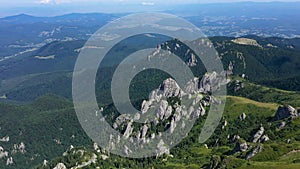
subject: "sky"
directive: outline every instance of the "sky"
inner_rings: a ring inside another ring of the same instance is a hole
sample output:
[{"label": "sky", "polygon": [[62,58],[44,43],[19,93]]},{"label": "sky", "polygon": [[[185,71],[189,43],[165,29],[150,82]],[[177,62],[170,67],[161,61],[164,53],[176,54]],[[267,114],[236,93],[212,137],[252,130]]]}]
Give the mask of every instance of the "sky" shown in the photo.
[{"label": "sky", "polygon": [[[93,0],[24,0],[12,0],[14,1],[1,0],[1,6],[11,7],[16,6],[30,6],[39,4],[42,5],[57,5],[71,3],[89,3],[93,2],[104,3],[110,3],[108,4],[115,3],[119,3],[136,4],[151,5],[164,4],[168,4],[173,3],[171,4],[190,3],[205,3],[226,2],[234,2],[249,1],[262,2],[266,2],[275,1],[273,0],[143,0]],[[285,2],[300,1],[300,0],[280,0],[281,2]]]},{"label": "sky", "polygon": [[[151,11],[156,10],[158,11],[166,9],[170,6],[178,4],[195,4],[195,3],[199,4],[225,2],[246,2],[244,1],[266,2],[275,1],[273,0],[14,0],[10,1],[4,0],[0,0],[0,17],[1,17],[23,13],[40,16],[52,16],[75,12],[85,13],[90,12],[98,12],[111,13],[122,12],[143,11],[147,10]],[[296,1],[300,2],[300,0],[278,0],[284,2],[292,2]]]}]

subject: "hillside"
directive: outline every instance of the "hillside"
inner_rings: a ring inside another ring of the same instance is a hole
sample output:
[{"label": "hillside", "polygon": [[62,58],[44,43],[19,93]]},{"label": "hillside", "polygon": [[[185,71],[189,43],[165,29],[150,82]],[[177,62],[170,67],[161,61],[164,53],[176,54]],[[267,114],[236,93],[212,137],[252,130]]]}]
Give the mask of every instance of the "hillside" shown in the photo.
[{"label": "hillside", "polygon": [[[91,144],[86,147],[68,148],[63,156],[47,162],[45,166],[41,164],[38,168],[53,168],[59,163],[63,163],[69,168],[82,164],[96,155],[96,160],[89,165],[89,168],[109,168],[152,168],[150,167],[158,168],[218,168],[222,166],[228,168],[243,168],[268,167],[269,164],[274,167],[281,168],[288,166],[292,168],[300,167],[298,163],[299,154],[297,150],[300,148],[298,137],[292,137],[297,135],[299,124],[299,119],[293,120],[269,121],[275,115],[278,105],[274,104],[258,102],[240,97],[228,96],[223,119],[213,136],[206,144],[199,144],[197,138],[199,135],[199,129],[203,124],[205,117],[199,118],[189,135],[178,145],[170,151],[170,155],[165,155],[158,158],[134,159],[127,159],[108,153],[107,150],[103,149]],[[252,142],[252,136],[262,125],[266,134],[270,140],[264,142],[256,143]],[[255,148],[260,146],[262,147],[262,151],[249,160],[244,160]],[[243,143],[247,143],[247,150],[240,150],[237,146]],[[278,129],[279,124],[283,121],[287,121],[287,125],[282,129]],[[244,120],[240,119],[243,112],[246,116]],[[286,140],[291,140],[287,145]],[[224,120],[227,124],[224,128]]]},{"label": "hillside", "polygon": [[[1,145],[5,151],[9,151],[14,160],[14,164],[8,168],[20,168],[20,165],[29,167],[38,166],[45,168],[52,168],[61,162],[68,166],[75,166],[92,157],[94,152],[97,156],[97,162],[90,164],[91,169],[97,166],[104,168],[106,166],[138,168],[142,166],[148,168],[152,166],[156,168],[181,167],[180,168],[202,166],[206,168],[212,165],[219,165],[234,166],[244,168],[261,167],[271,162],[273,166],[280,167],[287,165],[298,167],[297,161],[298,157],[296,150],[300,149],[298,133],[299,119],[289,119],[273,120],[280,104],[290,104],[295,107],[299,107],[300,93],[284,91],[255,85],[244,80],[245,86],[241,91],[251,91],[257,93],[264,91],[272,90],[272,96],[259,97],[251,100],[244,97],[232,96],[228,96],[223,117],[219,126],[211,138],[204,144],[199,144],[198,140],[199,134],[199,130],[203,125],[206,115],[198,119],[188,136],[178,145],[169,151],[171,155],[157,158],[137,159],[126,159],[109,153],[102,148],[101,151],[93,150],[93,143],[83,132],[72,107],[72,103],[65,99],[54,95],[46,95],[27,105],[19,105],[19,106],[1,103],[0,107],[1,111],[1,137],[9,136],[9,142],[2,142]],[[257,143],[252,142],[253,136],[260,126],[264,127],[264,132],[270,140],[265,142]],[[245,160],[246,156],[257,146],[263,146],[263,150],[250,160]],[[247,142],[249,148],[241,153],[236,152],[236,145],[239,141],[243,142]],[[14,144],[18,145],[23,142],[26,147],[24,152],[17,150],[14,154]],[[269,99],[274,97],[277,98],[284,97],[283,102],[279,98],[277,102]],[[42,167],[42,161],[48,160],[47,166]],[[5,166],[6,160],[0,160],[0,162]],[[107,112],[111,111],[109,104],[106,111]],[[66,150],[68,155],[61,156]],[[77,154],[83,151],[84,149],[84,155]],[[254,85],[257,89],[251,89]],[[284,123],[284,127],[278,127]],[[284,144],[289,140],[290,144]],[[235,95],[242,95],[239,92]],[[107,116],[108,119],[115,119]],[[15,116],[20,117],[15,120]]]},{"label": "hillside", "polygon": [[[35,51],[21,55],[17,57],[0,62],[0,77],[1,81],[0,96],[6,96],[6,100],[26,102],[31,101],[40,96],[47,93],[52,93],[63,96],[67,98],[71,98],[71,76],[78,53],[83,45],[85,41],[68,41],[64,42],[58,41],[46,45]],[[299,43],[299,39],[265,38],[249,36],[247,38],[255,39],[261,46],[246,45],[238,44],[231,41],[236,38],[224,37],[214,37],[210,38],[218,51],[226,71],[230,68],[234,75],[240,76],[244,75],[249,80],[258,84],[281,89],[295,91],[299,91],[299,78],[300,62],[299,49],[296,47]],[[111,66],[98,71],[107,73],[107,76],[111,76],[117,65],[126,55],[140,48],[154,47],[158,44],[162,44],[162,48],[169,48],[176,54],[183,57],[183,60],[188,63],[190,58],[191,52],[187,53],[188,48],[180,42],[175,40],[169,41],[168,45],[163,43],[167,38],[159,36],[152,38],[141,35],[123,42],[114,48],[109,55],[112,56],[107,58],[106,63]],[[203,65],[199,60],[196,66],[191,67],[196,76],[201,76],[206,72]],[[149,84],[148,89],[144,95],[148,96],[148,92],[152,90],[168,76],[164,75],[161,77],[153,77],[152,82],[156,81],[155,85]],[[97,80],[99,85],[98,92],[106,95],[103,90],[100,90],[101,86],[107,86],[109,82],[106,77],[102,80],[100,76]],[[137,46],[138,43],[132,43],[145,40],[150,40],[145,46]],[[140,78],[150,77],[156,73],[153,72],[142,75]],[[175,50],[177,44],[181,45],[180,50]],[[268,43],[272,43],[278,47],[270,47]],[[34,89],[41,90],[36,92],[29,92]],[[295,48],[289,48],[293,44]],[[113,61],[109,58],[115,58]]]},{"label": "hillside", "polygon": [[[54,168],[59,162],[63,163],[69,168],[82,164],[93,168],[97,167],[132,168],[200,168],[247,168],[264,167],[271,163],[275,167],[281,168],[286,165],[297,168],[299,160],[300,139],[298,130],[300,122],[298,116],[300,104],[300,95],[297,86],[300,59],[297,44],[298,39],[287,40],[281,45],[276,44],[274,38],[242,37],[255,40],[260,46],[252,43],[238,44],[230,37],[212,37],[211,39],[220,55],[224,66],[231,80],[227,85],[228,93],[224,114],[219,125],[211,138],[201,145],[198,140],[200,131],[204,124],[211,100],[208,92],[200,93],[204,96],[200,100],[203,107],[197,116],[196,122],[188,136],[174,148],[169,149],[169,153],[163,153],[156,158],[136,159],[124,158],[114,155],[107,150],[95,148],[94,144],[86,135],[78,122],[71,99],[72,72],[78,53],[82,48],[84,41],[56,41],[48,44],[34,51],[0,62],[1,81],[0,94],[0,117],[1,137],[0,145],[3,149],[0,153],[0,165],[9,168]],[[152,39],[149,44],[139,45],[133,42],[148,39],[143,34],[118,45],[111,51],[105,61],[109,66],[99,69],[95,88],[99,106],[104,108],[103,115],[112,126],[119,116],[112,102],[110,87],[111,78],[116,67],[126,55],[139,49],[157,46],[175,53],[189,66],[199,81],[199,90],[205,88],[200,85],[205,71],[202,63],[193,58],[194,53],[181,42],[175,39],[171,40],[161,36]],[[163,85],[170,76],[158,70],[150,70],[139,73],[132,81],[130,85],[130,99],[136,108],[141,109],[143,101],[149,98],[149,93],[155,89],[163,89]],[[145,124],[150,126],[147,137],[170,128],[174,114],[172,112],[168,118],[162,120],[160,125]],[[165,99],[164,103],[171,104],[178,103],[178,97]],[[123,133],[127,124],[125,123],[116,128]],[[140,130],[141,125],[133,124],[134,130],[133,134]],[[6,166],[6,162],[13,159],[13,164]],[[278,115],[280,109],[287,110],[282,114]],[[290,48],[290,43],[294,44],[295,48]],[[291,81],[295,81],[295,85],[289,85]],[[192,100],[198,97],[194,94]]]}]

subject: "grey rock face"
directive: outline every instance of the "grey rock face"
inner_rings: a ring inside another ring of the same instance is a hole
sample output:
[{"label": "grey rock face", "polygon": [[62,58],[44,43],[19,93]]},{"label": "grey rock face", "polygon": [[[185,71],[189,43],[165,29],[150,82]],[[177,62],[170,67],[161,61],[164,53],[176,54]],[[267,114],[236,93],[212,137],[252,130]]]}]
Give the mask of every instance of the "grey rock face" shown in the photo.
[{"label": "grey rock face", "polygon": [[213,83],[217,78],[217,75],[215,71],[214,73],[210,74],[205,74],[202,79],[200,83],[200,87],[202,90],[202,92],[206,93],[211,91]]},{"label": "grey rock face", "polygon": [[[156,146],[156,156],[160,156],[164,154],[169,154],[169,145],[174,144],[172,143],[166,145],[162,139],[162,133],[158,132],[157,134],[150,132],[149,128],[155,126],[161,122],[166,122],[165,127],[169,126],[169,131],[171,134],[176,132],[176,129],[184,129],[187,124],[184,120],[193,118],[197,118],[205,115],[205,107],[209,105],[213,100],[213,98],[202,92],[204,89],[200,88],[199,78],[195,78],[189,81],[187,85],[184,86],[185,91],[181,89],[174,79],[168,78],[159,87],[158,89],[152,91],[148,100],[143,100],[141,107],[141,111],[134,114],[123,114],[118,117],[113,124],[114,129],[125,129],[123,135],[116,137],[111,135],[110,142],[107,148],[109,150],[121,149],[124,154],[129,155],[135,150],[135,146],[140,147],[144,147],[155,138],[160,140]],[[216,73],[206,74],[207,79],[210,83],[203,83],[203,86],[206,86],[207,90],[211,90],[211,81],[213,84],[218,81]],[[178,102],[172,103],[172,105],[168,103],[167,99],[177,97],[180,101],[188,95],[190,94],[188,106],[182,105]],[[127,140],[134,145],[131,147],[125,147],[121,144],[121,139]],[[134,121],[139,121],[143,124],[140,128],[135,128]],[[227,126],[227,120],[224,125]]]},{"label": "grey rock face", "polygon": [[194,94],[198,92],[199,88],[199,78],[196,78],[195,76],[195,78],[189,81],[185,87],[185,92],[189,94]]},{"label": "grey rock face", "polygon": [[215,72],[211,72],[213,73],[206,73],[203,77],[200,82],[199,91],[199,92],[203,93],[214,92],[212,91],[217,91],[221,85],[226,85],[228,83],[228,79],[224,76],[219,74]]},{"label": "grey rock face", "polygon": [[181,96],[182,91],[181,90],[179,86],[176,82],[176,81],[170,78],[169,78],[167,79],[166,79],[163,83],[160,88],[163,92],[163,95],[166,97],[172,97]]},{"label": "grey rock face", "polygon": [[167,119],[171,114],[172,112],[172,107],[167,104],[169,103],[165,100],[162,100],[159,107],[156,111],[156,117],[161,120]]},{"label": "grey rock face", "polygon": [[151,105],[151,102],[149,101],[144,100],[142,103],[142,105],[141,110],[142,114],[146,113],[149,109]]},{"label": "grey rock face", "polygon": [[159,102],[161,100],[162,96],[163,95],[159,92],[158,88],[157,90],[152,91],[150,97],[150,101],[149,99],[150,102],[154,101]]},{"label": "grey rock face", "polygon": [[253,137],[253,141],[254,143],[258,142],[258,141],[262,136],[264,132],[264,129],[265,128],[261,127],[260,128]]},{"label": "grey rock face", "polygon": [[284,105],[286,106],[280,106],[277,111],[274,118],[276,119],[274,120],[280,120],[291,117],[291,118],[295,119],[294,118],[298,117],[298,112],[297,114],[296,109],[289,105]]}]

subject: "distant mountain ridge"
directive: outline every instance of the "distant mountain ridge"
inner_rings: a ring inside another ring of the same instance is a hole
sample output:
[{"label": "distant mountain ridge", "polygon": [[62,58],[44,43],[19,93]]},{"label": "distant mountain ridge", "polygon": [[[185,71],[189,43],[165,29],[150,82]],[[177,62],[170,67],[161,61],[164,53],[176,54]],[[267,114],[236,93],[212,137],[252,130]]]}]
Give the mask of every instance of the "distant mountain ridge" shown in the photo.
[{"label": "distant mountain ridge", "polygon": [[[0,95],[6,95],[8,99],[23,101],[33,99],[48,92],[53,92],[58,95],[62,90],[59,86],[69,88],[62,94],[71,99],[71,76],[67,75],[72,73],[77,57],[81,49],[85,42],[84,40],[75,40],[73,41],[56,41],[48,44],[35,51],[24,54],[17,57],[0,62],[0,73],[1,85]],[[300,91],[298,86],[299,82],[300,60],[298,44],[300,43],[300,39],[264,38],[253,36],[247,36],[243,38],[251,38],[256,41],[261,46],[245,45],[237,44],[233,42],[235,38],[229,37],[214,37],[210,38],[223,61],[224,70],[228,70],[230,65],[232,66],[233,75],[244,76],[253,82],[273,87],[289,90]],[[180,42],[176,40],[172,40],[161,44],[161,48],[168,48],[177,55],[181,57],[187,63],[191,61],[191,53],[187,53],[188,48]],[[26,96],[27,93],[38,86],[45,86],[43,79],[48,76],[47,84],[61,84],[53,88],[49,86],[47,89],[35,96]],[[134,48],[128,48],[125,42],[114,49],[116,51],[111,53],[111,59],[116,55],[119,61],[121,57],[125,53],[129,54]],[[198,76],[201,76],[206,72],[200,60],[197,60],[197,67],[191,67]],[[110,72],[114,70],[113,61],[111,67],[107,67],[105,71]],[[145,36],[141,36],[139,42],[150,38]],[[101,79],[101,83],[108,82],[107,79]],[[176,50],[176,44],[180,44],[180,49]],[[164,42],[161,40],[157,39],[157,42]],[[276,85],[272,84],[276,79]],[[290,48],[291,44],[295,48]],[[65,81],[60,79],[65,77]],[[274,46],[270,46],[271,42]],[[13,85],[16,88],[12,89]],[[25,94],[22,97],[21,93]]]}]

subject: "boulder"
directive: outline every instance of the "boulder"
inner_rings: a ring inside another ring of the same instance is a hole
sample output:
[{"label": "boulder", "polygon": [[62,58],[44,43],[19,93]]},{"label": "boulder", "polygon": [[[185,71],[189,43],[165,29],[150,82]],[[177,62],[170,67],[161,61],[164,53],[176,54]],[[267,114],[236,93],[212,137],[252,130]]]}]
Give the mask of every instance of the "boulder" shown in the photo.
[{"label": "boulder", "polygon": [[286,122],[284,121],[280,123],[279,128],[280,130],[284,128],[286,126]]},{"label": "boulder", "polygon": [[246,119],[246,117],[247,117],[245,113],[243,113],[243,114],[239,116],[240,120],[242,121]]},{"label": "boulder", "polygon": [[6,165],[9,166],[7,165],[12,165],[13,163],[13,158],[11,157],[7,159]]},{"label": "boulder", "polygon": [[271,139],[266,135],[264,135],[260,138],[259,142],[263,143],[269,141]]}]

